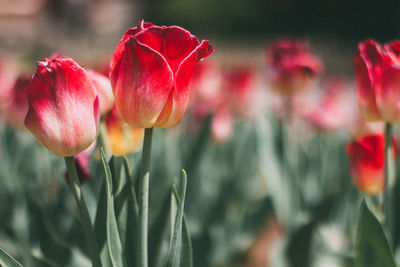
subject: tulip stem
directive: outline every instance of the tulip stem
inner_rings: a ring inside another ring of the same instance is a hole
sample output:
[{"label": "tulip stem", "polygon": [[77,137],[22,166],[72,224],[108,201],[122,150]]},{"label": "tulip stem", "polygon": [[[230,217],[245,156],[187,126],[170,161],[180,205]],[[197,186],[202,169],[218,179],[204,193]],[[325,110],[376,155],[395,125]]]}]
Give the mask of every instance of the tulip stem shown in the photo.
[{"label": "tulip stem", "polygon": [[69,181],[68,183],[72,192],[73,192],[78,208],[80,216],[80,220],[88,248],[92,263],[92,267],[102,266],[101,263],[98,251],[98,247],[94,231],[92,225],[89,213],[81,190],[77,172],[75,165],[75,161],[74,157],[65,157],[65,161],[68,173]]},{"label": "tulip stem", "polygon": [[390,123],[385,123],[385,153],[384,157],[385,161],[385,178],[384,201],[385,213],[386,219],[385,217],[386,224],[390,233],[392,229],[392,208],[390,186],[391,182],[394,177],[393,160],[391,154],[391,147],[393,131],[393,125]]},{"label": "tulip stem", "polygon": [[139,185],[139,215],[138,230],[137,234],[138,238],[137,242],[138,248],[137,252],[138,266],[143,267],[148,267],[148,220],[149,198],[149,186],[150,164],[151,151],[152,139],[153,128],[146,128],[145,131],[140,170]]},{"label": "tulip stem", "polygon": [[112,154],[111,151],[108,135],[106,126],[104,121],[100,121],[99,139],[100,144],[103,148],[103,150],[107,158],[109,159],[110,155]]}]

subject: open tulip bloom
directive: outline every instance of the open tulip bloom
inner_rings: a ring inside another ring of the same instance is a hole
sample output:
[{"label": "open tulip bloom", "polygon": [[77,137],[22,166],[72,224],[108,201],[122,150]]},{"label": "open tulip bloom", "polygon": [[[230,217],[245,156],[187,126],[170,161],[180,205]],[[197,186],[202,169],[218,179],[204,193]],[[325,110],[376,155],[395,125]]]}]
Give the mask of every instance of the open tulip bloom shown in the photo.
[{"label": "open tulip bloom", "polygon": [[168,128],[177,125],[182,119],[188,103],[190,92],[189,86],[196,63],[210,54],[214,50],[207,40],[201,42],[186,30],[177,26],[158,26],[141,21],[139,26],[129,29],[118,44],[113,55],[110,66],[110,74],[117,110],[121,118],[129,124],[139,128],[146,128],[157,127]]}]

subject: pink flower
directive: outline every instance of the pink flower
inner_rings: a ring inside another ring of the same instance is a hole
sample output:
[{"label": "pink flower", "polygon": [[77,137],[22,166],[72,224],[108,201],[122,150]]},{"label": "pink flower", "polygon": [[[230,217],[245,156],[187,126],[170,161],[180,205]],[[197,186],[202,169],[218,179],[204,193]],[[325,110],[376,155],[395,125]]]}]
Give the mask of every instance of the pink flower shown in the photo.
[{"label": "pink flower", "polygon": [[233,124],[231,116],[228,110],[224,108],[222,108],[216,112],[213,117],[211,123],[211,135],[214,142],[218,143],[222,143],[226,141],[232,136],[233,130]]},{"label": "pink flower", "polygon": [[[368,194],[378,194],[383,192],[385,186],[384,171],[384,143],[385,143],[383,134],[372,134],[360,138],[352,142],[347,146],[346,150],[349,157],[350,165],[350,169],[353,181],[356,187],[361,191]],[[393,138],[392,145],[392,150],[395,157],[397,157],[397,143]]]},{"label": "pink flower", "polygon": [[110,66],[110,76],[117,110],[121,118],[129,124],[141,128],[159,127],[166,128],[175,126],[181,121],[188,103],[190,92],[189,86],[191,81],[194,68],[197,62],[206,57],[215,50],[206,39],[200,43],[198,39],[183,28],[176,26],[158,26],[141,21],[139,26],[129,29],[118,44],[113,55]]},{"label": "pink flower", "polygon": [[310,88],[312,84],[316,81],[322,72],[323,68],[321,61],[318,57],[309,52],[307,43],[299,40],[281,39],[274,42],[269,48],[267,52],[268,69],[268,78],[272,89],[281,94],[287,96],[291,96],[304,91]]},{"label": "pink flower", "polygon": [[88,70],[87,72],[97,91],[99,97],[100,109],[100,114],[103,115],[110,111],[113,108],[114,104],[114,98],[111,86],[111,83],[109,79],[105,76],[100,73],[96,72],[92,70]]},{"label": "pink flower", "polygon": [[70,58],[62,56],[56,56],[37,63],[37,70],[28,88],[28,97],[29,109],[25,119],[25,125],[39,141],[43,145],[53,153],[60,156],[72,156],[77,154],[84,150],[92,144],[97,137],[100,113],[98,95],[85,69],[83,68]]},{"label": "pink flower", "polygon": [[28,110],[27,89],[32,77],[25,75],[20,75],[15,82],[10,92],[8,104],[5,107],[5,115],[7,122],[17,127],[20,127],[24,126],[24,120]]}]

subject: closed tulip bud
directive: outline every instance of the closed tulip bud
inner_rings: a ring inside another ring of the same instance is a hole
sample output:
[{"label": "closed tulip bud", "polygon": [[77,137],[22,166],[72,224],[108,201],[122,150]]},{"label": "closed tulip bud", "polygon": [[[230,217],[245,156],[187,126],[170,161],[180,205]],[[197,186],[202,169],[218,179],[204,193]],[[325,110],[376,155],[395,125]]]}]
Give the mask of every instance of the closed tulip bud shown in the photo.
[{"label": "closed tulip bud", "polygon": [[200,43],[198,39],[183,28],[176,26],[157,26],[141,21],[140,25],[127,31],[115,49],[110,66],[110,76],[118,113],[123,120],[135,127],[144,128],[158,127],[167,128],[177,125],[182,119],[188,103],[190,92],[189,88],[195,64],[215,50],[206,39]]},{"label": "closed tulip bud", "polygon": [[[361,191],[367,194],[378,194],[383,192],[385,186],[384,169],[384,136],[381,134],[372,134],[360,138],[354,141],[347,146],[346,150],[349,157],[350,165],[350,169],[353,181],[356,187]],[[394,139],[392,142],[392,151],[394,156],[397,156],[397,143]]]},{"label": "closed tulip bud", "polygon": [[114,104],[114,98],[109,78],[100,73],[96,72],[92,70],[88,70],[87,72],[91,80],[97,91],[99,97],[100,109],[100,114],[103,115],[107,113],[113,108]]},{"label": "closed tulip bud", "polygon": [[27,89],[31,79],[31,77],[26,75],[20,75],[16,80],[10,92],[9,96],[10,100],[8,104],[5,108],[5,116],[8,123],[14,126],[19,128],[24,126],[24,121],[26,114],[28,110]]},{"label": "closed tulip bud", "polygon": [[77,154],[84,150],[92,144],[97,137],[100,115],[98,94],[85,69],[70,58],[61,56],[56,56],[37,63],[37,70],[28,88],[28,98],[29,108],[25,120],[25,125],[39,141],[43,145],[53,153],[60,156],[72,156]]}]

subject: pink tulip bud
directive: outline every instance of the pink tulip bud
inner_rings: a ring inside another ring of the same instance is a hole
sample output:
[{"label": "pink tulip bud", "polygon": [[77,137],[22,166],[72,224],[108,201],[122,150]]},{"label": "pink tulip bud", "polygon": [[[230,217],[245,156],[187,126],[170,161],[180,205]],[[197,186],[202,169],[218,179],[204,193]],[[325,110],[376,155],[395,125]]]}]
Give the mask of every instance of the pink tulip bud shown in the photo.
[{"label": "pink tulip bud", "polygon": [[60,156],[73,156],[84,150],[92,144],[98,134],[99,118],[100,114],[98,94],[85,69],[70,58],[62,56],[56,56],[37,63],[37,70],[28,88],[28,97],[29,109],[25,119],[25,125],[39,141],[43,145],[53,153]]},{"label": "pink tulip bud", "polygon": [[25,75],[20,75],[16,80],[10,92],[8,105],[5,106],[5,117],[8,123],[14,126],[19,128],[24,126],[24,120],[28,110],[27,89],[32,77]]},{"label": "pink tulip bud", "polygon": [[[384,171],[384,143],[385,143],[383,134],[371,134],[358,139],[349,144],[346,149],[350,162],[350,169],[353,181],[356,187],[361,191],[368,194],[378,194],[383,192],[385,186]],[[392,147],[394,156],[397,157],[397,142],[393,138]]]},{"label": "pink tulip bud", "polygon": [[101,115],[103,115],[107,113],[113,108],[114,104],[114,98],[111,86],[111,83],[109,79],[105,76],[99,73],[92,70],[88,70],[87,72],[97,91],[99,97],[100,107],[100,111]]},{"label": "pink tulip bud", "polygon": [[197,62],[206,57],[215,50],[206,39],[200,43],[197,38],[181,27],[175,26],[157,26],[141,21],[139,26],[128,30],[116,47],[110,65],[110,76],[117,110],[121,118],[129,124],[141,128],[159,127],[168,128],[177,125],[182,119],[188,103],[190,92],[189,88],[194,68]]}]

